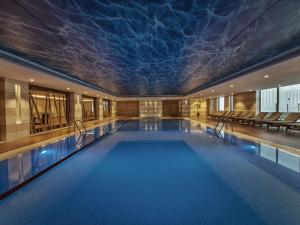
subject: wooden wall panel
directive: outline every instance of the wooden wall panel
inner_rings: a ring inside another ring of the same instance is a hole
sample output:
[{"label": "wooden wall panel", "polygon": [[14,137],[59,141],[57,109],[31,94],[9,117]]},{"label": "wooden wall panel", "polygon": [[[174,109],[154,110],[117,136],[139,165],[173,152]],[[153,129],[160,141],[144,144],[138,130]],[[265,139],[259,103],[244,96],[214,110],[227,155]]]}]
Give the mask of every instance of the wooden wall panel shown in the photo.
[{"label": "wooden wall panel", "polygon": [[139,116],[139,102],[137,101],[118,101],[116,104],[116,115],[119,116],[137,117]]},{"label": "wooden wall panel", "polygon": [[164,100],[162,106],[163,116],[169,116],[173,117],[180,116],[179,113],[179,101],[177,100]]},{"label": "wooden wall panel", "polygon": [[255,112],[256,110],[256,92],[254,91],[252,92],[248,92],[236,94],[234,96],[234,101],[233,99],[234,105],[234,110],[237,111],[251,111]]}]

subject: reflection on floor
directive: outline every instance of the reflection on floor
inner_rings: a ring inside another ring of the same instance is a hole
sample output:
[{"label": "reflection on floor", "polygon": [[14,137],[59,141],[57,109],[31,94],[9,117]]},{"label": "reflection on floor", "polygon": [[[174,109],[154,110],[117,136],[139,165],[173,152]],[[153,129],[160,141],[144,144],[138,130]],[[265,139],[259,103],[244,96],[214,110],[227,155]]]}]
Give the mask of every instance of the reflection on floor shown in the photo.
[{"label": "reflection on floor", "polygon": [[[55,130],[44,133],[41,133],[13,141],[6,142],[0,143],[0,155],[18,149],[21,151],[28,149],[32,149],[34,147],[47,143],[51,142],[56,139],[71,135],[74,131],[74,127],[72,126],[73,127],[68,127]],[[107,123],[113,120],[114,119],[109,118],[101,121],[95,120],[97,121],[92,121],[85,124],[86,128],[91,128],[103,124]]]},{"label": "reflection on floor", "polygon": [[[255,127],[247,125],[240,125],[234,122],[234,132],[237,133],[237,132],[277,144],[298,149],[300,150],[300,131],[293,131],[287,134],[283,131],[279,132],[276,130],[272,130],[268,131],[259,127]],[[73,131],[73,127],[64,128],[50,132],[37,134],[33,136],[26,137],[19,140],[8,142],[0,143],[0,154],[9,154],[9,152],[19,149],[24,152],[27,148],[30,149],[33,147],[44,144],[45,142],[49,142],[60,137],[67,136],[71,135]],[[199,119],[195,118],[191,118],[195,121],[209,125],[214,126],[216,125],[217,121],[204,117]],[[112,119],[105,119],[107,120],[89,122],[86,127],[94,127],[107,122],[112,121]],[[141,124],[145,126],[145,130],[155,130],[159,129],[159,123],[157,129],[155,126],[153,127]],[[138,126],[141,126],[140,122]]]}]

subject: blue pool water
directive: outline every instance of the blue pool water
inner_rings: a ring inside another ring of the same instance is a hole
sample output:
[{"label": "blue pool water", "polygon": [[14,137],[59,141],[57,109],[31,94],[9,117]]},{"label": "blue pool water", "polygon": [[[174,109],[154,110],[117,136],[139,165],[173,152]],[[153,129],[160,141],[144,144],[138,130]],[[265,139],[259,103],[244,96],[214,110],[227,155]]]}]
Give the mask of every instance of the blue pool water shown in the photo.
[{"label": "blue pool water", "polygon": [[[0,201],[0,225],[20,224],[25,225],[61,225],[70,224],[91,225],[97,224],[146,225],[150,224],[167,225],[190,225],[194,224],[221,225],[299,224],[300,194],[299,157],[283,150],[241,139],[225,133],[216,134],[212,129],[200,127],[186,120],[164,120],[154,119],[123,121],[90,130],[80,148],[118,127],[118,131],[85,148],[70,158],[7,197]],[[76,147],[77,137],[71,137],[0,162],[1,190],[4,191],[18,184],[74,151],[81,149]]]}]

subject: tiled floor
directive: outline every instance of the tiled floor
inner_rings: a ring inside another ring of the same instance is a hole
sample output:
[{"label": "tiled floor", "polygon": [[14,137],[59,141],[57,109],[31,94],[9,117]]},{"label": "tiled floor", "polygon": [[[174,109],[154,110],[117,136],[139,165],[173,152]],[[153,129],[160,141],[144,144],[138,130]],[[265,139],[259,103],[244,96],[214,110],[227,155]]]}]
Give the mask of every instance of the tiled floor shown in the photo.
[{"label": "tiled floor", "polygon": [[[26,148],[27,146],[31,148],[32,147],[36,145],[40,145],[44,143],[45,142],[51,142],[51,140],[56,138],[70,135],[74,132],[74,128],[72,127],[65,127],[67,128],[62,128],[57,130],[51,131],[44,133],[37,134],[20,139],[12,141],[0,143],[0,155],[17,149]],[[105,119],[101,121],[95,121],[86,123],[85,125],[88,129],[89,128],[105,123],[106,123],[113,120],[111,119]]]}]

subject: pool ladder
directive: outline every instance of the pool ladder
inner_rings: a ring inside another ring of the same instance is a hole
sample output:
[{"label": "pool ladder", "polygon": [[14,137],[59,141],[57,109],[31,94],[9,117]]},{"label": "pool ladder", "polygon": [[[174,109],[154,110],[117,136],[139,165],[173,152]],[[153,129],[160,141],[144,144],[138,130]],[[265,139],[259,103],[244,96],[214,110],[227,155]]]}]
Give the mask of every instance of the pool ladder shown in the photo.
[{"label": "pool ladder", "polygon": [[[219,118],[217,123],[214,129],[215,130],[219,132],[223,129],[224,125],[225,126],[226,131],[228,126],[230,123],[231,131],[232,133],[233,131],[233,124],[231,119],[223,118]],[[218,126],[221,125],[221,127]]]},{"label": "pool ladder", "polygon": [[[78,130],[80,134],[85,133],[87,133],[86,127],[85,126],[81,120],[75,120],[74,123],[74,133],[77,127],[77,131]],[[83,129],[83,132],[81,129],[79,125],[78,125],[79,123],[82,127]]]},{"label": "pool ladder", "polygon": [[[80,134],[77,141],[76,142],[76,146],[79,145],[81,145],[83,142],[86,136],[87,132],[86,128],[82,121],[80,120],[75,120],[74,123],[74,133],[77,127],[77,131],[78,130]],[[81,125],[82,129],[80,127]]]}]

